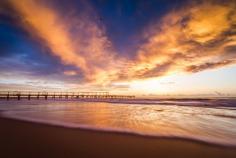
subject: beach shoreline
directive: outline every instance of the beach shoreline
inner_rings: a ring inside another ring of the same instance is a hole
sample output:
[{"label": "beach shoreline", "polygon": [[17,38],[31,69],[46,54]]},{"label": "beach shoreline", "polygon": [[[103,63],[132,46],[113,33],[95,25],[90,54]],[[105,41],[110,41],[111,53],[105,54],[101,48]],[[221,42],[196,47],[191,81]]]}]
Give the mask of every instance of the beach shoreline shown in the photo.
[{"label": "beach shoreline", "polygon": [[236,157],[236,149],[207,144],[189,140],[170,138],[159,138],[147,137],[130,134],[124,134],[116,132],[109,132],[79,129],[75,129],[48,125],[29,122],[5,118],[0,117],[1,131],[0,129],[1,139],[1,152],[0,156],[5,158],[8,157],[82,157],[111,157],[115,158],[122,157],[210,157],[218,158],[222,157],[227,158]]}]

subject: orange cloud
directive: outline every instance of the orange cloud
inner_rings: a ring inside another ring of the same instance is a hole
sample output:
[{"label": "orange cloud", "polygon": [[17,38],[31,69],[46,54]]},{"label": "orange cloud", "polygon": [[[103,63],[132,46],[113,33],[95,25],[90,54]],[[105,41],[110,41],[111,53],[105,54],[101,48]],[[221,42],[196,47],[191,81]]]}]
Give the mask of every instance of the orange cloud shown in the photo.
[{"label": "orange cloud", "polygon": [[8,2],[10,2],[14,8],[19,14],[22,19],[22,23],[29,29],[30,29],[33,34],[44,40],[47,45],[52,51],[57,56],[61,57],[61,60],[67,64],[73,64],[77,65],[83,69],[86,69],[86,62],[80,55],[76,54],[76,51],[72,44],[69,33],[65,30],[67,30],[67,26],[64,24],[53,10],[35,1],[31,0],[26,0],[18,1],[12,0]]},{"label": "orange cloud", "polygon": [[[180,9],[170,12],[159,21],[148,29],[143,36],[147,42],[140,45],[133,60],[121,58],[113,49],[112,44],[106,36],[105,31],[94,19],[87,16],[70,14],[66,16],[61,16],[57,10],[48,4],[34,0],[23,0],[19,1],[13,0],[9,0],[10,5],[20,17],[23,25],[30,33],[43,41],[47,47],[49,47],[54,55],[59,57],[63,63],[76,66],[82,70],[85,80],[99,84],[109,85],[111,81],[141,79],[166,75],[176,72],[197,72],[209,69],[213,69],[231,64],[235,64],[236,57],[235,53],[236,49],[236,4],[233,0],[222,3],[218,1],[197,2],[186,6]],[[71,75],[72,73],[68,71],[65,75]]]},{"label": "orange cloud", "polygon": [[187,67],[186,66],[186,71],[191,72],[198,72],[203,70],[216,68],[226,66],[224,65],[228,65],[231,64],[236,63],[236,61],[234,60],[226,60],[222,61],[209,63],[204,63],[200,65],[191,65]]},{"label": "orange cloud", "polygon": [[236,57],[235,53],[236,47],[236,3],[232,1],[221,3],[214,1],[203,2],[188,5],[178,10],[173,11],[167,14],[161,21],[150,27],[150,29],[144,35],[148,42],[142,44],[137,52],[137,58],[130,64],[129,69],[124,71],[123,76],[129,76],[130,79],[137,78],[137,79],[161,76],[176,72],[196,72],[225,66],[231,64],[235,64]]},{"label": "orange cloud", "polygon": [[105,76],[109,76],[108,67],[114,63],[114,56],[115,54],[112,49],[112,45],[105,35],[104,30],[95,23],[95,22],[88,18],[88,16],[84,17],[79,15],[73,15],[64,16],[60,15],[58,11],[52,7],[42,1],[30,0],[20,0],[22,1],[9,0],[9,4],[16,12],[21,18],[21,22],[26,29],[34,36],[43,41],[47,47],[49,47],[54,55],[59,57],[64,64],[74,65],[81,69],[83,73],[86,80],[91,81],[103,78],[103,80],[108,78]]},{"label": "orange cloud", "polygon": [[77,74],[77,72],[75,71],[69,70],[71,71],[64,71],[64,74],[70,76],[78,75]]}]

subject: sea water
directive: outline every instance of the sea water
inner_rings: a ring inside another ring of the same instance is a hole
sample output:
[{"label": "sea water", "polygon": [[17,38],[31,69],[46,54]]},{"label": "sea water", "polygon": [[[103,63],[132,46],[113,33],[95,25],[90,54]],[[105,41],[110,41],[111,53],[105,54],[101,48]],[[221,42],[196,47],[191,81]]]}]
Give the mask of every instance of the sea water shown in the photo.
[{"label": "sea water", "polygon": [[199,100],[195,99],[159,100],[151,100],[137,99],[135,100],[113,100],[92,102],[84,100],[10,100],[8,101],[0,100],[0,115],[4,117],[40,123],[48,124],[56,126],[62,126],[68,128],[82,128],[94,130],[99,130],[113,132],[123,132],[146,136],[189,139],[208,143],[212,143],[227,146],[232,146],[236,147],[236,100],[232,99],[205,99]]}]

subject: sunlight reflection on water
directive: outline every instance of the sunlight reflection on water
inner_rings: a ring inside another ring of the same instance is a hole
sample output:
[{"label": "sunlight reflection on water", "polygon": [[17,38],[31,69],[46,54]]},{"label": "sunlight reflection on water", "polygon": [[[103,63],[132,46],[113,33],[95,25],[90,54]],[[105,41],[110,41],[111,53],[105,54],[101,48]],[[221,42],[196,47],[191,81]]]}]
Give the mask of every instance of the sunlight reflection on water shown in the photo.
[{"label": "sunlight reflection on water", "polygon": [[0,109],[5,117],[28,120],[76,128],[83,127],[93,128],[94,129],[130,132],[138,134],[155,136],[178,137],[188,138],[200,140],[213,143],[236,146],[236,107],[216,107],[190,106],[179,106],[177,101],[175,105],[174,101],[172,105],[162,105],[161,102],[153,104],[135,104],[95,102],[62,101],[7,101],[0,101]]}]

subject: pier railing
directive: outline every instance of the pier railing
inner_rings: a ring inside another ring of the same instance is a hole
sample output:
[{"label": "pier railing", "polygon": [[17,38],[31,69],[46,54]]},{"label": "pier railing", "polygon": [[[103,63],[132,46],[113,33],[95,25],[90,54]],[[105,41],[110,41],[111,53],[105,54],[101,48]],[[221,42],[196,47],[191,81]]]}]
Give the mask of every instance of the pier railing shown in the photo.
[{"label": "pier railing", "polygon": [[44,100],[51,99],[131,99],[135,98],[135,96],[129,95],[113,95],[109,94],[109,92],[68,92],[48,92],[44,91],[42,92],[24,91],[0,91],[0,99],[7,99],[5,100],[15,99],[19,100],[24,99],[29,99],[27,100],[36,99],[46,99]]}]

